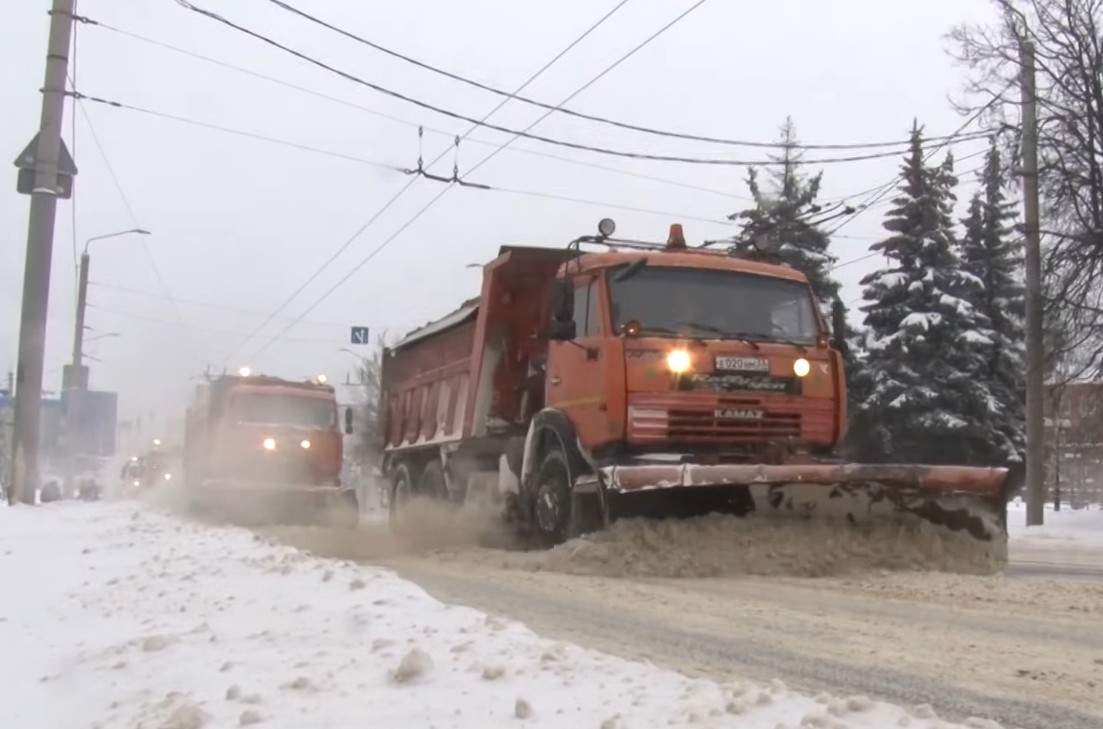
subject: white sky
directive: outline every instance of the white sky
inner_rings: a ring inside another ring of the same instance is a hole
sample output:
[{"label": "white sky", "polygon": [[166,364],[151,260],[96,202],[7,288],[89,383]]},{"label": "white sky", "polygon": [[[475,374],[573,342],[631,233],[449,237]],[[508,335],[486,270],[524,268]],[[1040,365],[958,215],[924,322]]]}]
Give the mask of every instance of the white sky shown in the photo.
[{"label": "white sky", "polygon": [[[477,171],[471,181],[657,211],[648,213],[487,191],[454,189],[258,358],[253,352],[289,323],[279,318],[241,352],[237,346],[409,179],[379,168],[85,101],[88,119],[78,110],[74,143],[68,117],[65,136],[80,169],[75,200],[60,203],[54,252],[45,387],[56,390],[70,346],[75,296],[74,249],[87,238],[141,225],[154,233],[146,239],[123,237],[93,244],[88,335],[118,333],[88,344],[93,388],[119,391],[122,417],[180,412],[204,367],[240,366],[296,378],[324,372],[341,381],[356,361],[345,351],[352,324],[399,333],[449,311],[477,291],[479,272],[464,265],[491,259],[501,244],[560,245],[613,216],[621,234],[664,240],[669,223],[682,222],[690,241],[730,234],[730,226],[690,218],[719,220],[745,206],[744,169],[620,159],[520,140]],[[842,2],[711,0],[567,105],[576,110],[665,129],[759,141],[776,141],[779,123],[792,114],[802,143],[849,143],[905,139],[915,116],[931,135],[949,134],[962,123],[946,99],[960,90],[960,72],[945,54],[943,34],[955,23],[991,17],[986,0],[846,0]],[[78,13],[121,29],[314,89],[411,122],[408,126],[91,26],[78,25],[76,84],[85,94],[404,167],[417,161],[417,123],[449,134],[426,132],[425,158],[432,159],[469,126],[345,81],[164,0],[79,0]],[[354,0],[294,0],[293,4],[386,46],[489,84],[512,90],[616,4],[615,0],[540,3],[505,0],[366,2]],[[500,98],[420,70],[300,20],[264,0],[195,2],[375,83],[480,119]],[[9,2],[0,36],[5,61],[0,66],[0,141],[12,161],[37,128],[49,0]],[[691,0],[633,0],[524,92],[555,104],[692,4]],[[14,366],[29,198],[15,194],[11,167],[0,205],[0,367]],[[572,141],[663,154],[761,159],[764,151],[656,138],[556,115],[532,131]],[[441,185],[422,179],[281,314],[297,316],[437,194]],[[893,158],[825,166],[824,198],[850,195],[884,183],[896,174],[899,161]],[[859,257],[881,233],[883,205],[855,219],[833,245],[842,261]],[[508,136],[481,129],[460,146],[460,175],[490,152]],[[531,150],[727,192],[703,192],[531,155]],[[544,111],[513,101],[491,119],[506,127],[524,128]],[[861,296],[856,282],[879,261],[878,257],[839,269],[846,302]],[[133,218],[93,140],[94,129],[133,211]],[[977,140],[954,148],[959,157],[985,148]],[[451,175],[451,153],[432,171]],[[976,157],[959,165],[959,174],[980,164]],[[806,157],[848,155],[826,150]]]}]

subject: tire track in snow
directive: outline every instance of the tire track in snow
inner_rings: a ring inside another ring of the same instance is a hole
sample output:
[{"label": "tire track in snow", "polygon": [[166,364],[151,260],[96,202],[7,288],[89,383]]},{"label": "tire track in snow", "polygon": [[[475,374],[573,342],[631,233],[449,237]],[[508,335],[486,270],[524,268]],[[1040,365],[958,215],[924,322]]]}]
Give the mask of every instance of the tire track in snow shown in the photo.
[{"label": "tire track in snow", "polygon": [[[1060,625],[1033,622],[1032,616],[1001,628],[1008,615],[997,610],[988,624],[974,613],[959,626],[960,610],[927,608],[909,616],[906,606],[890,606],[887,612],[874,595],[853,594],[849,599],[811,586],[801,601],[794,601],[794,588],[762,581],[627,581],[486,570],[464,564],[408,559],[390,565],[440,599],[464,604],[524,621],[539,632],[630,658],[644,659],[693,675],[720,679],[735,674],[767,680],[778,676],[800,690],[867,694],[900,705],[931,703],[950,720],[981,716],[1026,729],[1090,729],[1103,724],[1095,691],[1090,685],[1081,686],[1073,700],[1062,705],[1034,687],[1029,667],[1021,677],[1005,666],[1018,690],[986,690],[984,670],[968,685],[955,679],[960,669],[949,654],[927,670],[901,670],[908,651],[925,635],[937,660],[948,635],[980,652],[990,650],[995,635],[1018,642],[1021,655],[1045,654],[1043,675],[1067,665],[1074,650],[1085,651],[1084,640],[1099,645],[1091,636],[1093,621]],[[827,628],[816,630],[816,622],[837,622],[841,612],[851,631],[884,632],[888,641],[901,622],[911,621],[919,627],[909,643],[887,644],[879,656],[862,655],[849,658],[846,638]],[[748,589],[732,591],[718,585],[736,582],[752,583]]]}]

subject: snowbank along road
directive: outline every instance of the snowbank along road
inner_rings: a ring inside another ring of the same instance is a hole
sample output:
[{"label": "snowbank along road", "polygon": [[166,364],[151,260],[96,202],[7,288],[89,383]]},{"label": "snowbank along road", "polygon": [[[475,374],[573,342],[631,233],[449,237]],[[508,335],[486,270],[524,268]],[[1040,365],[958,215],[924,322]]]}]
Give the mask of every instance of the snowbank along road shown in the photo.
[{"label": "snowbank along road", "polygon": [[[1060,541],[1049,544],[1024,543],[1022,551],[1033,561],[1013,564],[1007,575],[991,576],[898,570],[904,565],[970,569],[958,561],[953,545],[932,534],[928,542],[893,551],[885,541],[851,540],[817,531],[781,531],[707,520],[690,524],[630,525],[598,540],[573,542],[544,554],[472,547],[486,536],[487,523],[433,524],[417,538],[393,539],[382,525],[346,531],[283,527],[267,533],[318,554],[387,564],[437,597],[522,621],[538,632],[632,659],[644,659],[688,675],[722,681],[741,675],[765,681],[777,676],[806,692],[864,693],[902,706],[929,702],[939,714],[960,721],[975,715],[1026,729],[1096,729],[1103,725],[1103,581],[1103,551]],[[1047,564],[1062,566],[1062,578],[1046,576]]]},{"label": "snowbank along road", "polygon": [[[976,718],[965,725],[943,722],[926,702],[903,709],[856,695],[841,697],[795,692],[780,681],[704,680],[538,636],[521,624],[438,602],[416,586],[380,568],[310,556],[235,528],[216,528],[187,522],[134,503],[60,503],[38,509],[0,507],[0,582],[14,588],[0,605],[0,727],[19,729],[199,729],[252,725],[282,729],[352,729],[362,727],[485,729],[492,727],[627,729],[690,726],[703,728],[781,729],[998,729],[998,725]],[[618,623],[623,641],[636,640]]]}]

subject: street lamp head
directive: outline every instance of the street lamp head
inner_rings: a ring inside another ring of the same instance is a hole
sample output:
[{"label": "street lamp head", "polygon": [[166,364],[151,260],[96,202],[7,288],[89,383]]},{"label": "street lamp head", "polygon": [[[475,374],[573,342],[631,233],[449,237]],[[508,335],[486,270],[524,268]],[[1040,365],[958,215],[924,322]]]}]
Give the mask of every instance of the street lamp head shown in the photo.
[{"label": "street lamp head", "polygon": [[84,253],[87,254],[90,244],[95,241],[117,237],[130,234],[145,235],[151,235],[151,232],[142,228],[136,227],[133,228],[108,234],[93,237],[88,239],[84,247]]}]

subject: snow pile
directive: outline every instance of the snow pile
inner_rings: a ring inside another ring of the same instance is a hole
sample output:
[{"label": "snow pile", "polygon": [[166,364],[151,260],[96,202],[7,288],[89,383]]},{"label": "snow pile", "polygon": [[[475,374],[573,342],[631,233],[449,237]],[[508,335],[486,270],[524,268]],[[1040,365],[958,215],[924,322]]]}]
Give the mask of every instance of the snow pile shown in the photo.
[{"label": "snow pile", "polygon": [[688,520],[626,520],[614,522],[608,530],[565,543],[543,555],[526,555],[517,559],[519,566],[581,574],[612,576],[699,577],[743,575],[824,577],[880,570],[933,570],[973,574],[992,574],[1001,564],[985,545],[960,532],[953,532],[922,522],[908,524],[890,520],[858,526],[829,521],[712,515]]},{"label": "snow pile", "polygon": [[859,697],[802,696],[778,681],[765,685],[739,681],[719,685],[540,638],[519,624],[437,602],[387,571],[317,558],[267,542],[242,529],[206,527],[178,520],[134,503],[63,503],[48,507],[0,510],[0,581],[8,588],[0,609],[0,685],[20,700],[0,703],[0,726],[67,729],[78,726],[117,729],[202,729],[206,727],[448,727],[480,729],[503,726],[621,729],[694,725],[698,727],[876,729],[884,727],[947,728],[925,704],[907,711]]}]

